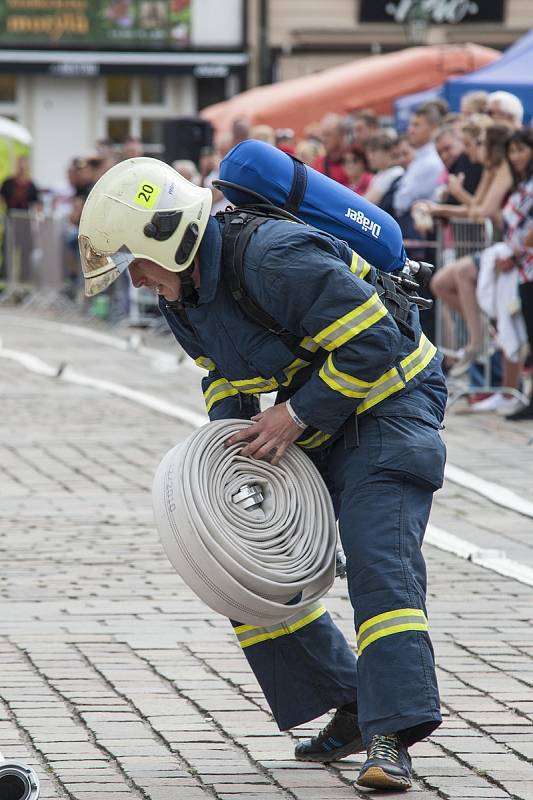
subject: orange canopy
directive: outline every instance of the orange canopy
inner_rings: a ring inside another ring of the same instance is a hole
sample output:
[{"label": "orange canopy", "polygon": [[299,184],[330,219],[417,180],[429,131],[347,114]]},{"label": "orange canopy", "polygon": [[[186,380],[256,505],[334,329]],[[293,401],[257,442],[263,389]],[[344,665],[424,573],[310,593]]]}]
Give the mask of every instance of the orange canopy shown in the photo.
[{"label": "orange canopy", "polygon": [[409,48],[389,54],[370,56],[306,76],[248,90],[225,101],[205,108],[200,114],[210,121],[219,132],[229,130],[234,119],[244,117],[252,124],[268,124],[275,128],[293,128],[297,136],[301,136],[306,125],[319,120],[328,112],[343,114],[362,108],[369,108],[380,114],[392,114],[392,102],[398,97],[437,86],[453,75],[469,73],[499,58],[500,51],[471,43],[462,45],[428,46]]}]

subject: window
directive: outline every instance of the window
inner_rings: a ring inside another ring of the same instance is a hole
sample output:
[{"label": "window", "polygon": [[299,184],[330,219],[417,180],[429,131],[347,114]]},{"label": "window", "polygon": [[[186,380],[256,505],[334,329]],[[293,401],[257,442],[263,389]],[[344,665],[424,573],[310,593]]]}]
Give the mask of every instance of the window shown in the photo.
[{"label": "window", "polygon": [[145,145],[158,145],[162,143],[163,139],[163,126],[161,120],[145,119],[141,119],[141,139]]},{"label": "window", "polygon": [[160,104],[164,102],[164,80],[158,76],[153,77],[142,77],[139,79],[140,95],[140,102],[143,104]]},{"label": "window", "polygon": [[17,80],[15,75],[9,74],[0,74],[0,103],[16,103],[17,99]]},{"label": "window", "polygon": [[117,147],[129,137],[139,138],[143,143],[146,155],[159,157],[163,154],[162,121],[176,115],[176,111],[172,98],[170,82],[166,77],[158,75],[108,75],[101,82],[101,104],[103,121],[101,127],[101,137],[110,139]]},{"label": "window", "polygon": [[131,99],[132,81],[131,77],[126,75],[112,75],[105,78],[106,90],[106,97],[107,103],[113,104],[122,103],[129,103]]},{"label": "window", "polygon": [[21,117],[21,96],[23,79],[18,80],[16,75],[7,73],[5,74],[0,73],[0,116],[8,118],[18,122]]},{"label": "window", "polygon": [[107,133],[106,138],[116,144],[120,144],[130,136],[130,120],[126,118],[108,118],[107,123]]}]

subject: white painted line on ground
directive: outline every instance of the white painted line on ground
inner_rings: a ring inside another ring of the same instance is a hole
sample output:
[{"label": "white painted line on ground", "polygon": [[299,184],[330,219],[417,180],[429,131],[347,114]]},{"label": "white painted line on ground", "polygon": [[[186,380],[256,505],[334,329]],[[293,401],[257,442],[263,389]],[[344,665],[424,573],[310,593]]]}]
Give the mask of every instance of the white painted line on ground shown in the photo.
[{"label": "white painted line on ground", "polygon": [[175,405],[147,393],[132,389],[116,383],[105,380],[93,378],[76,372],[67,366],[60,375],[61,379],[70,383],[100,390],[138,403],[158,412],[185,422],[195,427],[205,425],[208,421],[207,417],[184,407]]},{"label": "white painted line on ground", "polygon": [[445,477],[452,482],[483,496],[499,506],[509,509],[520,514],[533,518],[533,503],[525,499],[509,489],[493,482],[486,480],[458,467],[448,463],[445,469]]},{"label": "white painted line on ground", "polygon": [[29,370],[35,373],[49,377],[57,377],[58,369],[55,369],[48,364],[37,357],[25,352],[5,349],[0,345],[0,355],[4,358],[16,361]]},{"label": "white painted line on ground", "polygon": [[[160,349],[147,347],[142,344],[142,336],[137,333],[132,333],[126,338],[85,327],[47,320],[33,320],[13,314],[8,318],[22,324],[26,327],[31,324],[35,327],[53,328],[69,336],[73,336],[126,352],[137,353],[151,360],[154,367],[159,371],[170,370],[176,370],[192,363],[194,370],[198,369],[181,348],[174,354],[164,352]],[[177,341],[175,346],[179,348]]]},{"label": "white painted line on ground", "polygon": [[460,538],[442,529],[430,524],[426,531],[424,542],[444,551],[448,552],[506,577],[512,578],[522,583],[533,586],[533,568],[522,564],[507,557],[504,551],[480,548],[476,545]]},{"label": "white painted line on ground", "polygon": [[[131,334],[127,339],[114,335],[81,327],[60,323],[61,332],[117,349],[128,352],[133,352],[150,359],[158,370],[165,368],[169,370],[176,370],[184,365],[185,360],[190,361],[184,350],[174,354],[164,352],[155,348],[146,347],[142,343],[142,337],[138,334]],[[177,341],[175,347],[179,347]]]},{"label": "white painted line on ground", "polygon": [[120,384],[105,380],[93,378],[79,373],[67,366],[55,368],[40,359],[25,352],[0,348],[0,356],[17,362],[31,371],[38,374],[71,383],[99,390],[133,401],[158,412],[180,420],[195,427],[199,427],[206,424],[207,420],[205,416],[181,406],[175,405],[147,393],[132,389]]}]

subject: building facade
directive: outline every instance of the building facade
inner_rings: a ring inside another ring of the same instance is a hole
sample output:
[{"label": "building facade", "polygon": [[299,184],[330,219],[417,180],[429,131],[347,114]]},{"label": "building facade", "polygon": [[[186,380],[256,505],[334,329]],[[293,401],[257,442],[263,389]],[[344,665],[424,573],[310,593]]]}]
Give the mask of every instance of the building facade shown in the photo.
[{"label": "building facade", "polygon": [[533,0],[385,0],[268,0],[250,0],[248,17],[250,62],[249,69],[249,84],[267,82],[268,76],[275,80],[284,80],[308,74],[374,53],[384,53],[418,44],[439,44],[473,42],[503,50],[533,26]]},{"label": "building facade", "polygon": [[156,156],[162,153],[162,121],[196,113],[200,109],[254,85],[301,76],[373,53],[388,52],[416,44],[473,42],[503,49],[529,29],[533,22],[533,0],[319,0],[0,0],[0,114],[20,122],[33,134],[32,171],[40,186],[53,187],[62,181],[68,160],[91,151],[98,140],[109,139],[117,145],[130,135],[142,139],[147,153]]},{"label": "building facade", "polygon": [[156,155],[162,153],[162,125],[164,120],[195,113],[206,105],[226,98],[245,87],[247,65],[244,0],[126,0],[3,0],[0,4],[0,114],[23,124],[33,135],[32,160],[33,175],[40,186],[50,188],[62,182],[67,163],[74,157],[89,153],[98,140],[109,139],[117,145],[131,135],[143,141],[147,154]]}]

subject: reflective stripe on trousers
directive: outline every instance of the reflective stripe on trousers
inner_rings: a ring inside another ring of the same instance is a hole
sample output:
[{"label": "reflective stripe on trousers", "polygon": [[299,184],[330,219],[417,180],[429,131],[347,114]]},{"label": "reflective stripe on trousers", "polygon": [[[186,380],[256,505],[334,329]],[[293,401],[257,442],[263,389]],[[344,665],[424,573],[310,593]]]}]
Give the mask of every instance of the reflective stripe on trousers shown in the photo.
[{"label": "reflective stripe on trousers", "polygon": [[331,709],[356,700],[357,665],[355,656],[342,633],[332,620],[325,607],[317,603],[296,618],[289,616],[284,625],[278,626],[273,630],[232,623],[243,652],[259,683],[280,730],[286,730],[321,716]]},{"label": "reflective stripe on trousers", "polygon": [[268,639],[274,639],[294,633],[312,622],[319,617],[326,613],[326,608],[319,603],[314,603],[298,613],[287,618],[283,624],[266,627],[258,627],[250,625],[241,625],[234,628],[236,634],[240,644],[243,649],[255,645]]}]

